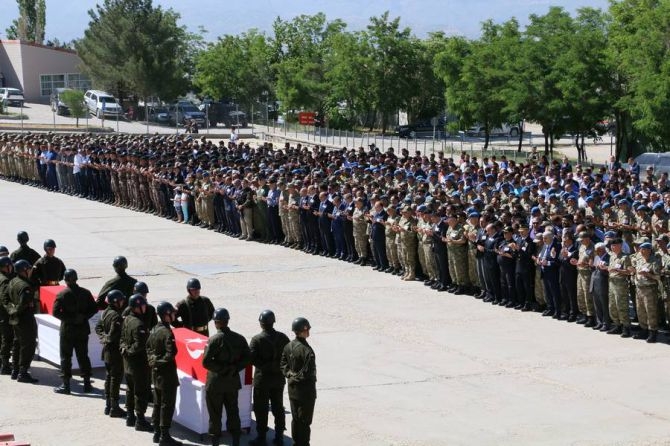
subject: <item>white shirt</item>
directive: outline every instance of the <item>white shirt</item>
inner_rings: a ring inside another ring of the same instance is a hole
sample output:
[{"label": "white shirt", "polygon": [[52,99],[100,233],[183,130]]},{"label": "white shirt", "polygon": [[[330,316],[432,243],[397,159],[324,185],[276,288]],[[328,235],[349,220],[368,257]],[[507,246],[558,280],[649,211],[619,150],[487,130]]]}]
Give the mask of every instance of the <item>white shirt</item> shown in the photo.
[{"label": "white shirt", "polygon": [[73,163],[73,174],[76,174],[81,172],[81,168],[84,163],[85,165],[85,158],[81,153],[77,153],[74,158]]}]

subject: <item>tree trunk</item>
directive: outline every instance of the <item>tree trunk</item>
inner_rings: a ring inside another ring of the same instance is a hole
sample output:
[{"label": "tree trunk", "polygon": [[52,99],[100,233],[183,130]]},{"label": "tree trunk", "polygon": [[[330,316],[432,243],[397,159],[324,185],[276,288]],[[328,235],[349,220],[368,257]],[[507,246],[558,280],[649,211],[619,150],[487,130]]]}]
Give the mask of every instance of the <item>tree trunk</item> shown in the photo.
[{"label": "tree trunk", "polygon": [[550,137],[549,144],[550,157],[552,161],[554,157],[553,151],[554,147],[554,135],[553,131],[549,133],[549,139]]},{"label": "tree trunk", "polygon": [[489,146],[490,136],[490,132],[488,128],[485,131],[485,136],[484,149],[486,150]]},{"label": "tree trunk", "polygon": [[543,130],[544,142],[545,147],[544,154],[545,156],[549,156],[549,134],[545,127],[543,125],[542,132]]},{"label": "tree trunk", "polygon": [[583,157],[582,161],[585,163],[587,161],[587,157],[585,143],[585,136],[583,132],[581,135],[582,159]]}]

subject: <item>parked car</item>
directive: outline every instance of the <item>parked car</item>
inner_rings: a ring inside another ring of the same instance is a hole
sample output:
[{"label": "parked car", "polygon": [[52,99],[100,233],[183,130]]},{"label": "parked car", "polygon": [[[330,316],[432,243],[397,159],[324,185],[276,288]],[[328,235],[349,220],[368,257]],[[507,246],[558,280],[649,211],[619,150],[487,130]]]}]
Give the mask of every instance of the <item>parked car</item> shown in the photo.
[{"label": "parked car", "polygon": [[200,111],[206,114],[206,118],[209,119],[209,127],[215,127],[220,123],[227,127],[234,125],[241,127],[247,127],[248,123],[246,113],[238,110],[239,106],[237,104],[230,102],[217,102],[206,99],[198,107]]},{"label": "parked car", "polygon": [[638,155],[634,160],[640,165],[640,178],[641,180],[645,178],[646,169],[651,166],[655,175],[659,175],[663,173],[670,173],[670,153],[659,153],[648,152]]},{"label": "parked car", "polygon": [[[435,118],[419,120],[411,124],[399,126],[396,129],[398,136],[402,138],[432,138],[435,130],[437,136],[447,136],[445,129],[447,122],[446,116],[441,116]],[[437,119],[435,127],[433,124],[433,119]],[[442,132],[438,135],[436,132]]]},{"label": "parked car", "polygon": [[238,111],[232,111],[228,113],[228,119],[225,123],[226,127],[234,126],[247,128],[248,124],[247,117],[245,112],[237,110]]},{"label": "parked car", "polygon": [[121,106],[114,97],[113,95],[99,90],[87,90],[84,96],[84,100],[88,110],[91,114],[101,119],[107,116],[119,117],[123,117],[123,110]]},{"label": "parked car", "polygon": [[0,88],[0,100],[8,105],[12,105],[22,107],[24,102],[24,98],[22,90],[15,88]]},{"label": "parked car", "polygon": [[158,123],[159,124],[169,124],[169,111],[168,107],[160,106],[148,106],[148,113],[149,121]]},{"label": "parked car", "polygon": [[69,108],[62,100],[61,96],[65,91],[72,90],[67,88],[57,88],[52,92],[50,100],[51,105],[51,109],[58,115],[66,116],[70,114]]},{"label": "parked car", "polygon": [[192,103],[188,101],[180,101],[170,106],[168,112],[168,121],[170,125],[176,125],[178,124],[183,125],[193,119],[200,127],[204,127],[206,123],[206,115],[201,111]]},{"label": "parked car", "polygon": [[[518,137],[519,135],[520,129],[519,125],[503,123],[501,127],[495,127],[490,130],[490,136],[503,136]],[[481,124],[476,124],[465,131],[467,136],[481,137],[485,137],[485,126]]]}]

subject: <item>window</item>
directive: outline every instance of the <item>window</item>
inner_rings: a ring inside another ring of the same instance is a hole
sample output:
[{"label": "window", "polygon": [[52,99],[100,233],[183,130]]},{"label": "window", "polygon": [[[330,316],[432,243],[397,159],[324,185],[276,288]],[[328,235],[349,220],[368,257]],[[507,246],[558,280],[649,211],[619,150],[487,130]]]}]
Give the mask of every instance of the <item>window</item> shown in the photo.
[{"label": "window", "polygon": [[91,81],[84,74],[76,73],[68,73],[66,74],[50,74],[40,75],[40,88],[42,96],[49,96],[58,88],[71,88],[84,91],[91,88]]}]

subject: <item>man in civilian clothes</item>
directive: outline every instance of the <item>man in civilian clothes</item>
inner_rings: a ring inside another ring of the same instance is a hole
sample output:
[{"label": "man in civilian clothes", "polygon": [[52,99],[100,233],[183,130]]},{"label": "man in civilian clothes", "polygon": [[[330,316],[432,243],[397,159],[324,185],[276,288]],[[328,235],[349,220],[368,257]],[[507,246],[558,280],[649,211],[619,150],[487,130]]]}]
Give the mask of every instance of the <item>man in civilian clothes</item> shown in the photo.
[{"label": "man in civilian clothes", "polygon": [[534,296],[535,266],[533,258],[536,254],[536,246],[533,240],[529,235],[529,228],[527,223],[520,223],[518,230],[518,234],[515,238],[516,261],[515,270],[516,292],[518,296],[519,305],[515,308],[524,311],[530,311],[533,309],[535,300]]},{"label": "man in civilian clothes", "polygon": [[538,264],[541,269],[541,275],[548,309],[543,312],[543,316],[550,316],[556,319],[561,319],[561,302],[559,278],[559,262],[558,257],[561,248],[552,231],[548,231],[543,234],[543,247],[538,256]]},{"label": "man in civilian clothes", "polygon": [[376,263],[376,270],[383,271],[389,267],[386,250],[385,233],[385,223],[388,216],[387,212],[384,209],[382,201],[378,200],[375,204],[370,216],[371,229],[370,236],[372,243],[372,248]]},{"label": "man in civilian clothes", "polygon": [[562,304],[567,312],[567,322],[577,322],[585,323],[586,319],[580,315],[579,322],[577,319],[579,312],[577,300],[577,278],[578,274],[576,265],[579,253],[578,248],[574,241],[574,232],[567,231],[563,233],[562,246],[559,256],[560,266],[560,289]]},{"label": "man in civilian clothes", "polygon": [[320,236],[321,244],[323,251],[320,255],[332,257],[335,253],[333,236],[331,230],[331,221],[330,217],[333,213],[333,204],[328,198],[328,193],[323,191],[319,193],[319,201],[318,210],[313,213],[318,218],[318,227]]}]

